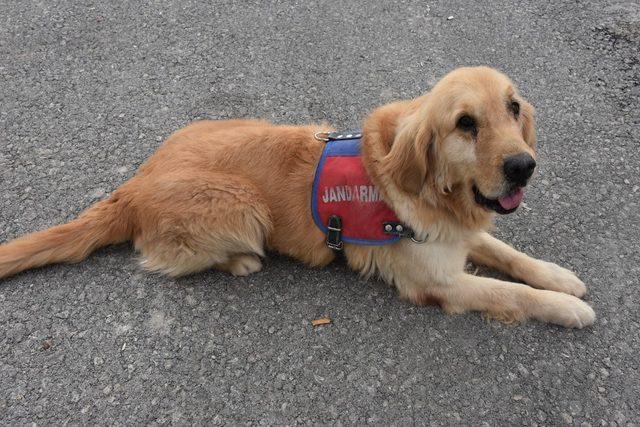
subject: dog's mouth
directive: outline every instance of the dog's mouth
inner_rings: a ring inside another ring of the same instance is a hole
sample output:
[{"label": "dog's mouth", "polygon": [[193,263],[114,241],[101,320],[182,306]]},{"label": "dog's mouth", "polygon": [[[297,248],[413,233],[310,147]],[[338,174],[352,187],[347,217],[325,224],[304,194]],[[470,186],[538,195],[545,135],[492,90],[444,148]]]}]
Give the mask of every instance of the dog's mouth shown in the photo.
[{"label": "dog's mouth", "polygon": [[481,205],[500,214],[509,214],[515,211],[519,206],[524,196],[524,187],[516,187],[506,194],[495,199],[491,199],[484,196],[477,187],[475,184],[473,190],[476,203]]}]

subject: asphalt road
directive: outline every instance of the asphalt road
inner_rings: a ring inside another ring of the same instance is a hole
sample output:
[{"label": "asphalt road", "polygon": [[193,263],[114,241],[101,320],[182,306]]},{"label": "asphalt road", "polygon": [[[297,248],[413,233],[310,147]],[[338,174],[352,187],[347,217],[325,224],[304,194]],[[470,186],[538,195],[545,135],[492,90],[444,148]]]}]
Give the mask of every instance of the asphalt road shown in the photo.
[{"label": "asphalt road", "polygon": [[[197,118],[262,117],[282,124],[325,120],[352,129],[375,105],[420,94],[448,71],[460,65],[489,64],[508,73],[538,110],[540,170],[520,211],[498,221],[497,234],[525,252],[575,269],[589,287],[588,299],[599,316],[594,326],[580,332],[533,322],[517,325],[487,323],[477,314],[445,316],[436,308],[415,307],[399,300],[392,289],[380,282],[361,280],[340,262],[318,271],[271,254],[261,273],[238,279],[213,271],[177,280],[142,273],[128,244],[101,250],[79,265],[60,265],[29,272],[0,283],[0,419],[2,425],[121,424],[342,424],[631,425],[640,423],[639,215],[640,133],[640,13],[637,1],[487,1],[391,2],[223,1],[0,1],[0,242],[67,220],[123,183],[172,131]],[[334,319],[331,325],[314,329],[309,321],[326,315]]]}]

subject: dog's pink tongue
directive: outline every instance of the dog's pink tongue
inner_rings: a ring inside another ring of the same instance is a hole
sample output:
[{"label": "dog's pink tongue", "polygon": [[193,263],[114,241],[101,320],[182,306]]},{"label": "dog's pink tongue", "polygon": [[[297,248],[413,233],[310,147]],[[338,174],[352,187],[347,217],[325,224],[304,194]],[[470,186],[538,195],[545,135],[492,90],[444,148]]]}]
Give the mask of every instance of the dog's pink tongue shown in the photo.
[{"label": "dog's pink tongue", "polygon": [[504,210],[511,210],[519,206],[524,196],[524,192],[523,188],[519,188],[508,195],[498,198],[498,201]]}]

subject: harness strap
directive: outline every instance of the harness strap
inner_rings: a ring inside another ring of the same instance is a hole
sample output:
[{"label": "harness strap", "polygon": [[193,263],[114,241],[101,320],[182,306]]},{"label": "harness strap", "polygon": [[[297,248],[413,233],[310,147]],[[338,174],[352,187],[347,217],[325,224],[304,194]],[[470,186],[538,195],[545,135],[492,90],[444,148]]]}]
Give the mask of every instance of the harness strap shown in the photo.
[{"label": "harness strap", "polygon": [[424,243],[429,239],[427,234],[423,239],[419,240],[415,237],[415,233],[412,228],[400,222],[384,222],[383,225],[383,230],[385,234],[388,234],[398,236],[402,238],[408,238],[414,243],[419,244]]},{"label": "harness strap", "polygon": [[383,222],[383,230],[385,234],[393,235],[398,236],[404,238],[410,238],[414,237],[414,233],[411,228],[399,222]]},{"label": "harness strap", "polygon": [[329,219],[327,225],[327,234],[326,243],[329,248],[336,250],[342,250],[343,246],[343,242],[341,237],[342,231],[342,222],[340,217],[336,215],[332,215]]}]

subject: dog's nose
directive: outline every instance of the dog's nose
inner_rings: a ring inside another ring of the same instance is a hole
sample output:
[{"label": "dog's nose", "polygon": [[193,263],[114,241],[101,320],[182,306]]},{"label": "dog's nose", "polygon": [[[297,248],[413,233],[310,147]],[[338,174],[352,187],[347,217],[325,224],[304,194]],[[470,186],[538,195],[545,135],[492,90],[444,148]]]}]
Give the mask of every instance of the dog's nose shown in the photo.
[{"label": "dog's nose", "polygon": [[531,176],[536,166],[536,162],[530,154],[526,153],[516,154],[505,159],[503,166],[504,174],[508,182],[522,186],[526,185],[527,181]]}]

